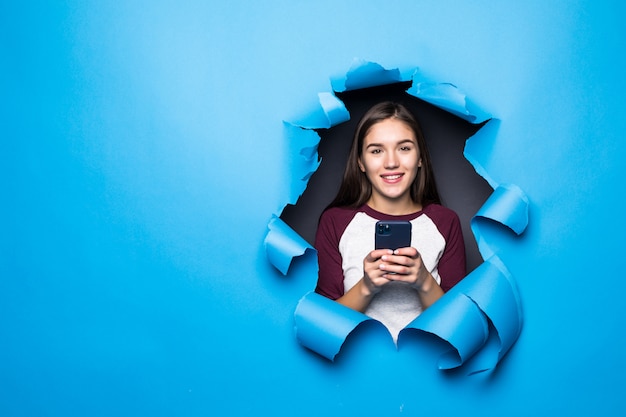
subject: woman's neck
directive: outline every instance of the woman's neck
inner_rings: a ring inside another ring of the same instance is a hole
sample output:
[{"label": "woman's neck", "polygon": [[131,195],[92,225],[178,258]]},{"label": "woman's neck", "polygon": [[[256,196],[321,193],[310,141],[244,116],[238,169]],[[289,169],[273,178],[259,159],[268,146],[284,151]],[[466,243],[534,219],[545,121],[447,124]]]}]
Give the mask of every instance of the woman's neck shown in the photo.
[{"label": "woman's neck", "polygon": [[379,212],[391,215],[402,215],[411,214],[422,210],[421,204],[416,203],[409,199],[405,201],[401,201],[382,199],[378,199],[373,196],[367,201],[367,205]]}]

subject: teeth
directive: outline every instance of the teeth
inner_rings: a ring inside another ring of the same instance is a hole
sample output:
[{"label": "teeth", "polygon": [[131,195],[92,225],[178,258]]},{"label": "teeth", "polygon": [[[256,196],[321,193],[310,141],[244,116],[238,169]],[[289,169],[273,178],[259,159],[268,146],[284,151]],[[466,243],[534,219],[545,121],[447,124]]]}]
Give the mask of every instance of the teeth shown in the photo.
[{"label": "teeth", "polygon": [[400,178],[400,175],[390,175],[388,176],[383,176],[383,178],[391,180],[394,180]]}]

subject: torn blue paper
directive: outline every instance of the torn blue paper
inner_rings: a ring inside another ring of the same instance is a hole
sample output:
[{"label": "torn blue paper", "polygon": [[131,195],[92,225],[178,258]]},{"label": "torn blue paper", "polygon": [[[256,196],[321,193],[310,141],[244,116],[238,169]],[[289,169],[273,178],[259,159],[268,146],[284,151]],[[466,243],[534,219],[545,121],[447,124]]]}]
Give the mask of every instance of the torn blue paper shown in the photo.
[{"label": "torn blue paper", "polygon": [[418,78],[418,71],[413,76],[413,84],[406,92],[410,94],[442,109],[472,123],[481,123],[491,118],[491,115],[483,111],[479,108],[459,89],[454,85],[450,83],[437,83]]},{"label": "torn blue paper", "polygon": [[291,181],[288,203],[294,205],[305,189],[311,176],[317,169],[321,161],[319,160],[317,151],[320,139],[319,135],[315,131],[301,128],[289,123],[284,123],[287,138],[290,145],[290,165]]},{"label": "torn blue paper", "polygon": [[269,230],[264,242],[267,256],[270,262],[282,273],[286,275],[292,262],[293,258],[303,255],[307,249],[313,249],[304,239],[279,218],[274,215],[271,220],[268,226]]},{"label": "torn blue paper", "polygon": [[[495,136],[499,122],[480,109],[453,84],[433,82],[422,77],[417,68],[406,71],[384,68],[379,64],[356,60],[346,75],[331,79],[333,90],[337,92],[412,80],[408,93],[475,124],[485,123],[480,130],[466,142],[464,155],[478,173],[494,188],[494,192],[472,219],[472,229],[484,262],[433,305],[402,330],[398,339],[400,345],[408,332],[426,332],[442,339],[449,348],[439,355],[438,365],[440,369],[463,368],[471,374],[493,369],[519,337],[523,321],[521,300],[513,277],[481,233],[479,223],[484,220],[506,226],[517,234],[522,234],[528,223],[528,200],[520,188],[512,184],[497,184],[479,162],[489,155],[491,141]],[[359,325],[374,320],[315,293],[309,293],[301,299],[295,312],[295,331],[298,342],[332,361],[339,353],[347,338]],[[317,142],[311,146],[310,129],[324,128],[347,120],[347,110],[332,93],[319,93],[320,109],[296,123],[287,123],[290,141],[300,144],[299,156],[292,169],[297,184],[292,189],[291,200],[302,193],[313,168],[317,169]],[[270,223],[268,235],[265,242],[269,261],[285,275],[294,256],[301,256],[310,246],[295,232],[275,216]]]},{"label": "torn blue paper", "polygon": [[410,81],[415,69],[408,74],[397,69],[386,69],[382,66],[376,63],[355,59],[351,67],[345,75],[331,78],[332,91],[341,92],[396,83],[404,81]]},{"label": "torn blue paper", "polygon": [[472,219],[471,223],[471,227],[478,244],[479,250],[483,258],[490,258],[496,252],[485,238],[480,230],[480,220],[494,221],[506,226],[518,235],[524,232],[529,220],[529,202],[526,196],[520,188],[513,184],[502,184],[496,187],[494,191]]},{"label": "torn blue paper", "polygon": [[509,272],[499,258],[495,256],[488,259],[454,287],[432,306],[421,314],[402,331],[400,336],[411,329],[423,331],[436,335],[448,343],[452,350],[442,353],[438,364],[440,369],[450,369],[459,367],[484,347],[488,340],[490,324],[495,332],[492,339],[496,345],[492,354],[482,358],[477,364],[475,360],[472,369],[468,369],[468,374],[491,370],[511,347],[520,334],[522,326],[522,315],[521,302],[516,285]]},{"label": "torn blue paper", "polygon": [[343,102],[337,98],[334,94],[327,92],[318,93],[318,100],[313,111],[302,118],[288,123],[304,129],[311,129],[330,128],[350,119],[350,116]]},{"label": "torn blue paper", "polygon": [[491,145],[496,139],[500,124],[499,119],[492,119],[487,122],[471,137],[466,141],[464,151],[464,157],[468,160],[475,170],[477,174],[484,178],[493,189],[497,188],[498,184],[491,176],[483,166],[481,161],[488,161],[491,150]]},{"label": "torn blue paper", "polygon": [[333,361],[348,337],[358,326],[365,322],[375,322],[377,321],[361,313],[344,306],[314,292],[310,292],[299,301],[294,316],[297,339],[301,344],[328,359]]}]

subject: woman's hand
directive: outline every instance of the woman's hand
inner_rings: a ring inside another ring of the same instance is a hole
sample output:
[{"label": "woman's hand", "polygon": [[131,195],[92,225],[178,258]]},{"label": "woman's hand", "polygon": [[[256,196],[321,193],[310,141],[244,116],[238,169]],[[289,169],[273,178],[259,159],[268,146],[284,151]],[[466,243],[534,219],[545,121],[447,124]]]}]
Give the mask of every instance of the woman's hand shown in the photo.
[{"label": "woman's hand", "polygon": [[370,252],[365,258],[363,262],[363,270],[364,274],[362,282],[371,295],[378,293],[383,285],[390,282],[390,278],[385,277],[386,273],[385,269],[381,267],[383,257],[393,255],[393,251],[388,249],[379,249]]},{"label": "woman's hand", "polygon": [[381,257],[393,255],[393,251],[386,249],[372,251],[364,258],[363,265],[364,276],[356,284],[341,297],[336,300],[339,303],[358,311],[364,312],[375,295],[380,291],[382,286],[390,282],[390,279],[384,277],[386,271],[380,268],[382,261]]},{"label": "woman's hand", "polygon": [[404,247],[382,255],[378,267],[383,272],[381,275],[382,279],[406,282],[410,284],[417,290],[421,290],[426,283],[433,279],[431,275],[424,265],[421,257],[418,251],[412,247]]},{"label": "woman's hand", "polygon": [[423,263],[419,252],[413,247],[399,248],[390,254],[389,253],[382,255],[378,267],[383,272],[381,279],[406,282],[416,289],[424,310],[435,302],[443,295],[443,291]]},{"label": "woman's hand", "polygon": [[381,290],[384,285],[392,281],[401,281],[407,283],[416,289],[423,308],[427,308],[443,295],[443,291],[423,264],[421,257],[415,248],[407,247],[395,251],[384,249],[371,251],[365,258],[363,262],[364,277],[357,284],[336,301],[355,310],[363,312],[377,293]]}]

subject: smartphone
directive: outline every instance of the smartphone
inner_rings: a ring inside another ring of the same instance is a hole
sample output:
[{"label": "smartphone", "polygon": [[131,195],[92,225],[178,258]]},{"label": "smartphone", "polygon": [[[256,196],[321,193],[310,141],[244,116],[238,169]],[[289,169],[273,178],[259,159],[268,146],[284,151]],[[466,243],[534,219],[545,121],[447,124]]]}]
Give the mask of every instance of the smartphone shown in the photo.
[{"label": "smartphone", "polygon": [[375,249],[389,249],[394,250],[400,248],[411,246],[411,236],[412,226],[409,221],[379,221],[376,223],[375,234]]}]

